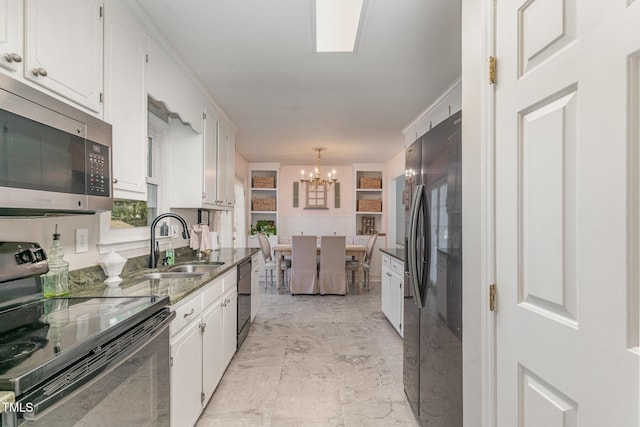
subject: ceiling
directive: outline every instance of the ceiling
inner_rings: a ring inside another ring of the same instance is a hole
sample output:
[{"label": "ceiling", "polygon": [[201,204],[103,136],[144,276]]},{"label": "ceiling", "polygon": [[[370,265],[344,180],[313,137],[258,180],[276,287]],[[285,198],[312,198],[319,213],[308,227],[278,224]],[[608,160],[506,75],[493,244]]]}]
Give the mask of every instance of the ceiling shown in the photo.
[{"label": "ceiling", "polygon": [[327,147],[322,162],[332,165],[384,162],[400,152],[405,144],[402,130],[433,102],[460,74],[460,0],[369,0],[364,17],[359,44],[355,53],[313,53],[312,0],[137,0],[141,6],[236,126],[236,149],[249,161],[297,164],[314,163],[313,145]]}]

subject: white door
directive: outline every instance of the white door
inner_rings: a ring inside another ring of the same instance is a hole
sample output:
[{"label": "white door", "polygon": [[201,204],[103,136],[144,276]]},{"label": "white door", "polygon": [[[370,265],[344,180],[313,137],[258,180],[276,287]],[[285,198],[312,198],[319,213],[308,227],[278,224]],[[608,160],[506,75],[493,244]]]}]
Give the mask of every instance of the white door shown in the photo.
[{"label": "white door", "polygon": [[498,60],[496,94],[496,146],[497,366],[497,426],[502,427],[638,426],[638,239],[638,140],[640,85],[640,0],[506,0],[496,2],[496,53]]}]

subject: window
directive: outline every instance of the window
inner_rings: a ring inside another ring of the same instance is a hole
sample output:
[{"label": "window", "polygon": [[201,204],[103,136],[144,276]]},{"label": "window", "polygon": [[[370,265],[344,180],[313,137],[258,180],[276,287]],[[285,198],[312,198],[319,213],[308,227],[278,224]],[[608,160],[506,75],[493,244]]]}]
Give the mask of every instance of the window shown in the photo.
[{"label": "window", "polygon": [[161,151],[163,135],[166,129],[167,124],[155,116],[150,114],[148,118],[147,159],[147,200],[138,200],[118,199],[114,200],[114,206],[111,214],[110,227],[114,229],[122,229],[149,226],[155,217],[160,213],[159,208],[160,204],[161,166]]},{"label": "window", "polygon": [[306,195],[305,206],[306,209],[324,209],[328,208],[327,203],[327,190],[325,185],[319,186],[314,190],[308,188],[304,190]]}]

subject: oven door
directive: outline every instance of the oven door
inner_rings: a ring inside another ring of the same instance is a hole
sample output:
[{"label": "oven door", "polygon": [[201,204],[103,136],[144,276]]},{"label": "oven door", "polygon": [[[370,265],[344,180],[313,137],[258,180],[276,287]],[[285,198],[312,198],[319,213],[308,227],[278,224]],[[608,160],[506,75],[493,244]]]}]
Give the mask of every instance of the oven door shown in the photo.
[{"label": "oven door", "polygon": [[[118,356],[108,356],[117,348],[121,348],[141,334],[140,330],[135,328],[94,351],[91,355],[61,372],[37,390],[18,397],[15,406],[19,412],[14,412],[12,417],[4,416],[2,427],[15,426],[71,426],[80,425],[103,426],[124,425],[147,426],[170,426],[170,383],[169,324],[176,314],[170,313],[162,318],[144,338]],[[95,352],[103,350],[111,360],[104,367],[95,369],[93,374],[74,377],[75,373],[74,368],[83,364],[100,363],[90,359]],[[111,346],[112,350],[106,349]]]}]

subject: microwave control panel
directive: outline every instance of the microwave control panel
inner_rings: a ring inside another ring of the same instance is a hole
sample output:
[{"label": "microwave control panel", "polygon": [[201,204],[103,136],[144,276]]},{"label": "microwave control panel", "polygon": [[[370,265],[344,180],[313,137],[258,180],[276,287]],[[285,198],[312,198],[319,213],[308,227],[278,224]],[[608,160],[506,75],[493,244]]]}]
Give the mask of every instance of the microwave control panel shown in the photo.
[{"label": "microwave control panel", "polygon": [[87,184],[87,194],[89,195],[110,197],[110,182],[109,147],[86,140],[86,162]]}]

